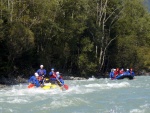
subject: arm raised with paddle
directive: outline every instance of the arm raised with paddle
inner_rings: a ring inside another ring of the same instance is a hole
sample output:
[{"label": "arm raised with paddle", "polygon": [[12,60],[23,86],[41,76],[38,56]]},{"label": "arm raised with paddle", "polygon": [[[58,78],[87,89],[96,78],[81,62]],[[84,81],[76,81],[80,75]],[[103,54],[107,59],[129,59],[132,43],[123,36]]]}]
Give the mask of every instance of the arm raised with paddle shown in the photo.
[{"label": "arm raised with paddle", "polygon": [[64,84],[64,80],[63,80],[62,76],[60,76],[59,72],[56,72],[56,79],[57,83],[61,88],[63,91],[64,89],[67,90],[69,89],[68,85]]}]

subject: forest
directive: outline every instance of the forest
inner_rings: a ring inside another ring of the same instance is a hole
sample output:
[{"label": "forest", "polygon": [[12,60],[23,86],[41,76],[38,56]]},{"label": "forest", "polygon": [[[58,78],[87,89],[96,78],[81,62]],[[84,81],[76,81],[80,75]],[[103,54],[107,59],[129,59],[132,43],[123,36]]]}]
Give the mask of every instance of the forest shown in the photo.
[{"label": "forest", "polygon": [[0,3],[0,76],[5,76],[5,77],[22,75],[27,77],[34,73],[39,68],[40,64],[43,64],[48,73],[52,67],[65,74],[70,74],[76,76],[85,77],[93,75],[105,75],[105,73],[109,72],[111,68],[133,68],[137,72],[143,70],[150,71],[150,14],[147,7],[144,4],[144,0],[1,0]]}]

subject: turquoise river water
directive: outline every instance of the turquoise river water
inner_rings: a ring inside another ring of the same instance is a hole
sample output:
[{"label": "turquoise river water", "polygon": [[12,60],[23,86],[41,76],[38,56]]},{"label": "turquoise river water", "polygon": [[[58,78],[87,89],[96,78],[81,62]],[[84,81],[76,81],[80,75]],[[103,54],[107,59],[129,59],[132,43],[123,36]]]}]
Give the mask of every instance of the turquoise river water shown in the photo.
[{"label": "turquoise river water", "polygon": [[89,78],[91,79],[85,80],[76,80],[72,81],[70,80],[66,80],[65,83],[69,85],[69,90],[65,91],[61,91],[58,87],[58,89],[45,90],[40,88],[30,89],[27,88],[27,84],[11,85],[13,86],[2,88],[4,89],[0,89],[0,113],[150,113],[150,76],[136,76],[134,80],[129,80],[125,79],[121,80],[99,79]]}]

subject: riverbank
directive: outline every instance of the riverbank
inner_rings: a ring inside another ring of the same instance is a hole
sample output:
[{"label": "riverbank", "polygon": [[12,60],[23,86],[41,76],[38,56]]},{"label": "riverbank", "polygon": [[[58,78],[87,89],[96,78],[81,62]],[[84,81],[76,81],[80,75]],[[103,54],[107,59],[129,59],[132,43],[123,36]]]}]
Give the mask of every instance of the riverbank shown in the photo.
[{"label": "riverbank", "polygon": [[24,78],[19,76],[15,78],[16,77],[6,77],[2,76],[0,80],[0,88],[2,88],[6,86],[13,85],[21,83],[26,83],[27,81],[28,80]]},{"label": "riverbank", "polygon": [[[27,83],[29,78],[24,78],[20,76],[14,77],[4,77],[2,76],[0,80],[0,88],[3,88],[10,85],[13,85],[21,83]],[[63,79],[66,80],[85,80],[88,78],[80,77],[67,76],[63,76]]]},{"label": "riverbank", "polygon": [[[0,88],[3,88],[10,85],[13,85],[21,83],[27,83],[29,78],[25,78],[21,76],[13,77],[4,77],[2,76],[0,80]],[[103,76],[93,77],[95,76],[87,77],[79,77],[71,75],[66,75],[68,74],[64,75],[63,74],[63,79],[66,80],[86,80],[90,78],[97,78],[95,79],[103,78],[107,78],[110,76]],[[150,76],[150,73],[146,73],[143,75],[147,76]],[[136,75],[139,76],[141,75]]]}]

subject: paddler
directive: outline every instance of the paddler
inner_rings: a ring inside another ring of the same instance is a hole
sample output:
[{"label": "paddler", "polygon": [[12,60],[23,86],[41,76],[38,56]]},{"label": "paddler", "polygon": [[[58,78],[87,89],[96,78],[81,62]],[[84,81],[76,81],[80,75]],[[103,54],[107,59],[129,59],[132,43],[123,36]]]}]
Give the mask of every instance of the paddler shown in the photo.
[{"label": "paddler", "polygon": [[113,79],[111,80],[115,79],[114,70],[115,69],[111,69],[111,72],[109,74],[110,79]]},{"label": "paddler", "polygon": [[56,79],[57,83],[60,87],[64,86],[64,81],[62,77],[58,71],[56,73]]},{"label": "paddler", "polygon": [[[29,86],[34,86],[39,87],[41,86],[38,79],[39,76],[38,73],[35,73],[33,76],[32,75],[28,81],[29,82]],[[29,87],[29,88],[30,88],[31,87]]]},{"label": "paddler", "polygon": [[56,80],[56,74],[53,67],[52,69],[51,67],[51,71],[49,73],[50,83],[55,84]]},{"label": "paddler", "polygon": [[124,71],[124,75],[130,75],[130,73],[129,69],[126,69],[125,73]]},{"label": "paddler", "polygon": [[130,68],[130,72],[131,76],[133,76],[134,78],[135,74],[132,68]]},{"label": "paddler", "polygon": [[45,76],[46,76],[46,70],[45,70],[43,65],[40,65],[40,69],[37,70],[37,72],[39,76],[39,78],[38,78],[40,83],[43,85]]}]

